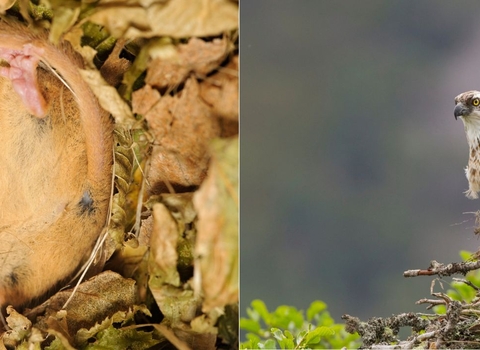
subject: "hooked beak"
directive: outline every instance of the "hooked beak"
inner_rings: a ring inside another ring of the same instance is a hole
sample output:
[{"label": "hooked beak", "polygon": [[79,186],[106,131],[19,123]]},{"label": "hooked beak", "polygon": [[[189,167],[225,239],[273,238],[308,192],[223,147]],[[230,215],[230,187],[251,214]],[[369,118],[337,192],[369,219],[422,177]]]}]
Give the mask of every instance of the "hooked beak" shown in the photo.
[{"label": "hooked beak", "polygon": [[459,117],[462,117],[466,115],[468,113],[468,109],[460,102],[455,107],[454,112],[454,116],[457,121],[458,116]]}]

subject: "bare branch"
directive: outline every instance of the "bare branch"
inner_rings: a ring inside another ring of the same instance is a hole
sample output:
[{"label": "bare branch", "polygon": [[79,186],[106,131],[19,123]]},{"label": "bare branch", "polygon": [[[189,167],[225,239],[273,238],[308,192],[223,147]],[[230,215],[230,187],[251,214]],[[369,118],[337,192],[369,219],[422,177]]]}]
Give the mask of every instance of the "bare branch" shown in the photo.
[{"label": "bare branch", "polygon": [[429,268],[425,270],[420,269],[412,270],[408,270],[403,273],[404,277],[430,276],[434,275],[443,276],[450,276],[456,274],[460,274],[465,275],[467,272],[479,269],[480,267],[480,261],[452,263],[445,265],[434,260],[433,260]]}]

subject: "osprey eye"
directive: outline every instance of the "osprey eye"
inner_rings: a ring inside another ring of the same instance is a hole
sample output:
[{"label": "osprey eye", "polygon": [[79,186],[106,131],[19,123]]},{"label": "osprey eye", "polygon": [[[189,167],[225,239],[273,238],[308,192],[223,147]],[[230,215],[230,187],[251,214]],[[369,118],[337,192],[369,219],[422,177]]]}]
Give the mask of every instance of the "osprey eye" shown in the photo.
[{"label": "osprey eye", "polygon": [[480,104],[480,100],[479,98],[475,98],[471,100],[473,101],[471,102],[473,106],[479,106]]}]

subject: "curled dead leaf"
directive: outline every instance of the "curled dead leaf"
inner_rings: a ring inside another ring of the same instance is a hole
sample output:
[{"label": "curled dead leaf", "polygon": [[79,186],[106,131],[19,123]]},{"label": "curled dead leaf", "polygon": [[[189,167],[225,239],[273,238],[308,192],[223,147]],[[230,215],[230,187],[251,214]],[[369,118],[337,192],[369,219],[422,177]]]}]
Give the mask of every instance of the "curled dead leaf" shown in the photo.
[{"label": "curled dead leaf", "polygon": [[75,340],[77,344],[83,344],[87,343],[89,339],[94,338],[99,332],[104,331],[111,327],[115,324],[120,324],[132,320],[137,312],[140,312],[146,315],[151,316],[150,311],[143,305],[133,305],[127,309],[118,311],[106,318],[101,322],[96,323],[94,326],[89,329],[82,328],[78,331],[76,335]]},{"label": "curled dead leaf", "polygon": [[[191,76],[186,82],[181,94],[174,96],[166,95],[160,98],[147,113],[145,117],[149,124],[150,129],[155,138],[151,161],[151,168],[147,176],[148,181],[152,186],[151,193],[166,192],[162,189],[166,182],[181,188],[199,185],[205,176],[208,165],[208,155],[206,151],[209,143],[214,137],[220,136],[221,132],[219,122],[212,114],[211,110],[199,97],[199,88],[197,80]],[[144,95],[148,95],[151,99],[159,95],[150,88],[145,88]],[[152,106],[152,99],[147,103]]]},{"label": "curled dead leaf", "polygon": [[80,5],[74,7],[62,6],[55,8],[54,12],[54,16],[52,20],[52,23],[49,34],[49,39],[56,44],[64,33],[70,30],[70,29],[74,24],[77,20],[80,14]]},{"label": "curled dead leaf", "polygon": [[223,308],[224,306],[238,302],[238,152],[238,138],[233,138],[229,140],[215,140],[211,147],[212,157],[208,176],[194,196],[193,202],[198,214],[197,237],[195,252],[196,256],[194,274],[194,288],[197,293],[204,295],[203,311],[208,312],[217,307]]},{"label": "curled dead leaf", "polygon": [[118,40],[115,45],[113,50],[110,54],[105,62],[102,66],[100,71],[103,77],[108,84],[115,87],[120,84],[123,78],[123,74],[127,71],[131,64],[127,59],[120,57],[121,52],[125,44],[125,40]]},{"label": "curled dead leaf", "polygon": [[145,85],[144,87],[134,92],[132,96],[132,108],[133,112],[138,114],[145,115],[160,101],[161,96],[159,92],[155,89],[154,89],[149,85]]},{"label": "curled dead leaf", "polygon": [[2,339],[2,343],[6,346],[15,346],[27,339],[32,329],[32,322],[27,318],[21,314],[16,311],[12,306],[8,306],[6,310],[7,314],[9,315],[6,319],[7,325],[11,328],[3,334]]},{"label": "curled dead leaf", "polygon": [[152,260],[150,263],[150,274],[155,276],[156,282],[162,285],[167,284],[178,287],[180,284],[180,278],[177,269],[177,261],[178,257],[177,250],[177,242],[179,234],[177,224],[166,207],[161,203],[156,203],[153,208],[153,231],[151,235],[150,242],[151,256]]},{"label": "curled dead leaf", "polygon": [[210,42],[206,42],[198,38],[191,38],[187,44],[181,44],[177,46],[177,55],[169,58],[160,57],[154,59],[149,63],[149,67],[145,81],[150,85],[158,88],[173,87],[180,85],[188,76],[192,72],[201,77],[205,77],[209,73],[218,67],[225,58],[228,53],[229,47],[229,42],[226,38],[220,39],[216,39]]},{"label": "curled dead leaf", "polygon": [[238,28],[238,3],[228,0],[203,0],[199,1],[183,0],[131,1],[127,4],[118,4],[114,6],[108,6],[113,2],[109,0],[101,0],[98,5],[96,11],[89,19],[94,22],[104,26],[116,37],[123,37],[129,39],[141,37],[168,36],[179,38],[195,36],[213,36]]},{"label": "curled dead leaf", "polygon": [[165,338],[169,340],[169,342],[175,346],[178,350],[190,350],[191,348],[185,342],[178,338],[172,330],[168,327],[164,325],[160,324],[156,325],[154,325],[155,329],[156,329],[165,336]]},{"label": "curled dead leaf", "polygon": [[193,330],[185,324],[181,324],[177,327],[173,328],[174,335],[186,343],[193,349],[214,350],[218,348],[215,346],[216,340],[216,336],[215,332],[198,332]]},{"label": "curled dead leaf", "polygon": [[[153,228],[150,241],[151,249],[151,258],[149,262],[149,270],[150,274],[149,287],[155,300],[166,320],[174,327],[182,323],[188,323],[196,316],[201,304],[201,299],[194,295],[193,291],[187,284],[181,285],[180,276],[177,269],[179,266],[177,249],[179,249],[178,244],[181,234],[177,222],[163,203],[155,203],[153,206]],[[187,209],[185,214],[189,216]]]},{"label": "curled dead leaf", "polygon": [[[219,71],[209,77],[200,83],[200,96],[211,108],[214,114],[218,117],[233,121],[237,125],[238,117],[239,91],[238,74],[238,56],[234,56],[227,66],[219,68]],[[238,125],[235,133],[234,134],[238,133]]]},{"label": "curled dead leaf", "polygon": [[194,319],[200,308],[202,302],[201,298],[195,296],[193,290],[179,288],[169,285],[163,285],[156,283],[154,276],[150,281],[149,285],[153,296],[162,313],[168,321],[173,327],[177,327],[184,323],[189,323]]},{"label": "curled dead leaf", "polygon": [[[71,295],[72,290],[65,290],[57,293],[39,308],[43,316],[38,316],[36,326],[41,329],[53,328],[61,332],[67,332],[63,334],[68,337],[74,338],[78,330],[82,328],[88,329],[119,311],[123,311],[127,310],[134,305],[136,300],[135,287],[135,281],[131,279],[127,279],[116,273],[111,271],[106,271],[82,283],[71,301],[66,308],[66,314],[62,309],[65,302]],[[48,327],[55,323],[52,319],[56,320],[57,327]],[[33,309],[30,313],[35,314],[38,310]]]},{"label": "curled dead leaf", "polygon": [[134,118],[130,108],[126,102],[122,99],[115,88],[108,84],[97,70],[79,70],[83,78],[87,82],[99,101],[100,105],[114,116],[117,123],[126,126],[132,126],[136,121]]}]

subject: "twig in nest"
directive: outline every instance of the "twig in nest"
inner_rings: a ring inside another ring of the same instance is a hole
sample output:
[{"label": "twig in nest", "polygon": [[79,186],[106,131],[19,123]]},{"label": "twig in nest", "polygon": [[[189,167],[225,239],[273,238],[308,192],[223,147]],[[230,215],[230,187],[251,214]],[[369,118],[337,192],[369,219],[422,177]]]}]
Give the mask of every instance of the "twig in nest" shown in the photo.
[{"label": "twig in nest", "polygon": [[480,233],[480,210],[474,213],[475,217],[475,223],[476,227],[474,229],[474,234],[477,235]]},{"label": "twig in nest", "polygon": [[452,280],[459,283],[463,283],[466,284],[471,287],[477,291],[479,291],[479,288],[476,286],[471,282],[467,280],[463,279],[456,278],[452,278]]},{"label": "twig in nest", "polygon": [[[433,288],[439,284],[443,289],[443,282],[437,278],[432,281],[429,294],[438,299],[425,298],[420,300],[415,304],[429,304],[427,309],[440,305],[445,305],[445,313],[431,315],[420,313],[404,313],[386,318],[373,318],[364,323],[357,318],[347,315],[342,316],[346,324],[346,331],[350,333],[358,332],[362,338],[363,348],[376,349],[382,348],[391,349],[411,349],[418,346],[425,348],[462,348],[476,346],[477,339],[480,329],[479,314],[480,300],[476,299],[471,303],[457,301],[442,292],[435,292]],[[412,327],[412,334],[405,340],[397,340],[400,327]],[[464,283],[478,291],[476,286],[462,279],[454,279],[458,282]],[[442,264],[435,263],[436,267],[444,268]]]},{"label": "twig in nest", "polygon": [[454,274],[460,274],[465,275],[467,272],[479,269],[480,267],[480,261],[469,262],[451,263],[447,265],[438,262],[433,260],[429,268],[425,270],[418,269],[414,270],[408,270],[403,273],[404,277],[430,276],[432,275],[445,276],[450,276]]},{"label": "twig in nest", "polygon": [[424,298],[417,301],[415,304],[419,305],[422,304],[431,304],[425,308],[427,309],[427,310],[432,308],[435,306],[440,305],[444,305],[447,303],[443,300],[433,299],[428,299]]},{"label": "twig in nest", "polygon": [[358,332],[361,335],[364,345],[368,347],[374,344],[388,344],[392,342],[398,342],[397,335],[401,327],[409,326],[416,332],[423,330],[429,325],[429,321],[413,313],[405,313],[385,318],[372,318],[366,322],[362,322],[357,318],[346,314],[341,317],[345,320],[346,326],[346,331],[350,333]]}]

